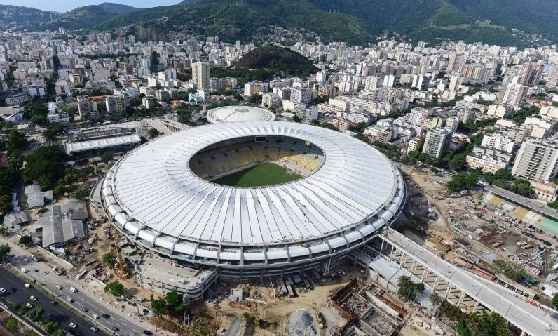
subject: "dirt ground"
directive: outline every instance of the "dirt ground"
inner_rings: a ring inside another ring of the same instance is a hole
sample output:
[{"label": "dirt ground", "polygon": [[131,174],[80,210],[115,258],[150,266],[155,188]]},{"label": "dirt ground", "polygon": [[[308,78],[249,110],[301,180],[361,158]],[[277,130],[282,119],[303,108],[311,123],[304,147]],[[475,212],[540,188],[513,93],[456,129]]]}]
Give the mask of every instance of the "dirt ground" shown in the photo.
[{"label": "dirt ground", "polygon": [[437,215],[437,219],[428,221],[427,237],[433,243],[446,240],[451,241],[453,238],[451,229],[446,216],[452,207],[451,201],[446,197],[447,189],[442,182],[442,178],[434,179],[431,173],[411,167],[402,166],[402,169],[407,175],[418,187],[424,196],[429,202],[431,208]]},{"label": "dirt ground", "polygon": [[433,333],[429,333],[423,330],[417,328],[413,326],[407,325],[400,331],[399,335],[402,336],[430,336],[434,335]]},{"label": "dirt ground", "polygon": [[[238,286],[245,288],[245,291],[250,292],[249,297],[257,297],[257,302],[252,301],[245,304],[234,303],[227,299],[218,304],[208,304],[208,312],[218,320],[222,328],[226,328],[235,316],[241,316],[245,313],[249,313],[259,319],[266,320],[270,326],[264,329],[257,327],[254,335],[261,336],[282,335],[286,335],[286,322],[291,313],[299,309],[305,309],[311,312],[315,315],[320,311],[327,317],[335,316],[337,321],[337,327],[341,327],[346,322],[340,315],[336,308],[332,306],[328,303],[328,299],[331,293],[337,289],[347,285],[348,280],[342,280],[334,283],[319,285],[312,290],[304,292],[300,292],[298,297],[294,298],[274,298],[273,292],[273,288],[243,285]],[[328,330],[332,326],[328,326]]]}]

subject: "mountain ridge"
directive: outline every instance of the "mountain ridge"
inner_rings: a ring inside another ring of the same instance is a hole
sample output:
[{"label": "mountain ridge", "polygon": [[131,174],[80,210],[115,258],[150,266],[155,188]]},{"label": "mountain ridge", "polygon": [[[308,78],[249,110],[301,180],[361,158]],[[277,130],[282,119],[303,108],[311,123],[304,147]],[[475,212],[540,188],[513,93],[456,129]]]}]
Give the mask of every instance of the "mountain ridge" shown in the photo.
[{"label": "mountain ridge", "polygon": [[[326,41],[341,40],[353,43],[365,43],[386,32],[396,33],[414,39],[437,41],[445,39],[460,39],[470,42],[476,41],[506,45],[523,43],[526,35],[516,30],[539,35],[558,42],[558,1],[547,0],[368,0],[185,0],[175,5],[146,8],[139,8],[109,3],[80,7],[63,14],[48,12],[22,15],[20,28],[29,29],[77,29],[112,30],[137,25],[156,31],[159,38],[169,31],[185,29],[195,34],[222,36],[224,40],[249,39],[262,27],[279,26],[289,29],[300,29],[317,33]],[[0,24],[4,23],[1,14],[4,6],[0,4]],[[9,21],[13,27],[13,14]],[[29,21],[38,21],[30,26]]]}]

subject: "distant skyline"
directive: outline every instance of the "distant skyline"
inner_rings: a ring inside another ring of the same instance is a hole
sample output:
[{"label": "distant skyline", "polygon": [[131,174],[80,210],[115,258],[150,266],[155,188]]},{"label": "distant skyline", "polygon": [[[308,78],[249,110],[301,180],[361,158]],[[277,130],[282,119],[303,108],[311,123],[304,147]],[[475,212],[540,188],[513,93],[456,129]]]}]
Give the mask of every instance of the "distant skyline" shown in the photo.
[{"label": "distant skyline", "polygon": [[100,4],[106,2],[121,4],[127,5],[140,8],[146,8],[158,6],[174,5],[180,2],[182,0],[117,0],[113,1],[99,0],[51,0],[47,1],[27,0],[0,0],[0,4],[5,5],[23,6],[50,11],[65,12],[81,6],[94,5]]}]

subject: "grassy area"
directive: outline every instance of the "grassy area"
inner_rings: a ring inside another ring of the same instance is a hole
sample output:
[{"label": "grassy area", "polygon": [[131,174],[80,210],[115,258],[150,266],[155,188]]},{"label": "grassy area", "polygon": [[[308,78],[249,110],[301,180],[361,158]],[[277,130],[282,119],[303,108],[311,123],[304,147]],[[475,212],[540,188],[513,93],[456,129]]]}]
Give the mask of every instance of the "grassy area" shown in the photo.
[{"label": "grassy area", "polygon": [[272,163],[267,162],[259,164],[247,169],[225,176],[213,181],[218,184],[237,187],[257,187],[281,184],[299,179],[301,176],[292,173],[285,168]]}]

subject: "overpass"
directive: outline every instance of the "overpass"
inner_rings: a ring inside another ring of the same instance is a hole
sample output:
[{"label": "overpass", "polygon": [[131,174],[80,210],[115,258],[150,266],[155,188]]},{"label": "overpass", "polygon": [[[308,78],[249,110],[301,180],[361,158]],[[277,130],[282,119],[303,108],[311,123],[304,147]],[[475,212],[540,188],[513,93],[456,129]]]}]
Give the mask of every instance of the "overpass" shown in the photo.
[{"label": "overpass", "polygon": [[558,336],[558,312],[534,302],[528,302],[524,296],[456,266],[451,264],[398,232],[388,228],[376,238],[375,244],[371,244],[365,249],[361,250],[354,255],[359,262],[366,265],[376,275],[377,279],[385,282],[387,286],[396,286],[399,276],[408,275],[416,281],[420,281],[433,292],[465,311],[471,312],[477,310],[486,308],[498,313],[519,329],[525,334],[533,336]]}]

